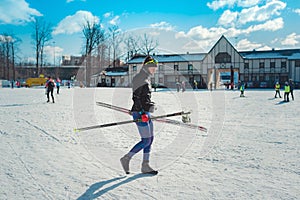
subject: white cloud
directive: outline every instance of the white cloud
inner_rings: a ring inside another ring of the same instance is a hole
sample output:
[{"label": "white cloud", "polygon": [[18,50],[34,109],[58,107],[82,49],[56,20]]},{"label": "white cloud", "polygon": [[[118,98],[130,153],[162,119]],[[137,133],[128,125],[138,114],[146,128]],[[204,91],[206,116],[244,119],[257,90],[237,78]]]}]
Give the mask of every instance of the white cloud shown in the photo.
[{"label": "white cloud", "polygon": [[295,34],[297,33],[293,33],[289,35],[285,38],[285,39],[281,41],[281,44],[287,46],[294,46],[298,44],[299,44],[300,36],[300,35]]},{"label": "white cloud", "polygon": [[236,22],[238,16],[238,12],[231,12],[230,10],[226,10],[221,16],[218,21],[219,26],[220,25],[227,26],[231,25],[229,26],[234,26]]},{"label": "white cloud", "polygon": [[231,7],[233,7],[237,0],[217,0],[213,1],[212,3],[209,3],[208,1],[207,6],[210,8],[214,10],[216,10],[220,8],[222,8],[226,6]]},{"label": "white cloud", "polygon": [[250,48],[250,50],[253,49],[257,49],[263,46],[260,44],[250,42],[248,39],[243,39],[241,40],[237,43],[236,48],[240,51],[248,51]]},{"label": "white cloud", "polygon": [[[190,38],[194,40],[204,49],[211,47],[215,42],[217,40],[222,36],[220,35],[224,35],[227,37],[231,38],[239,36],[243,36],[243,37],[248,34],[259,31],[276,31],[283,28],[284,24],[283,19],[281,18],[276,18],[278,19],[270,20],[262,24],[254,25],[244,29],[238,29],[234,27],[229,28],[217,27],[208,28],[201,26],[197,26],[192,28],[187,32],[186,33],[182,31],[176,33],[175,36],[176,39],[185,38]],[[244,49],[261,49],[259,48],[265,49],[263,48],[272,49],[266,46],[264,47],[254,43],[250,45],[250,43],[245,43],[248,41],[242,41],[244,44],[241,43],[239,48],[240,48],[244,45]]]},{"label": "white cloud", "polygon": [[70,15],[65,18],[61,21],[59,23],[55,28],[53,32],[54,35],[63,34],[72,34],[76,33],[81,32],[84,25],[88,21],[99,23],[99,18],[93,15],[91,12],[87,11],[77,11],[74,15]]},{"label": "white cloud", "polygon": [[1,1],[0,12],[0,25],[1,23],[12,24],[23,24],[27,22],[29,22],[33,20],[35,16],[43,16],[40,12],[35,9],[30,8],[28,3],[24,0],[3,0]]},{"label": "white cloud", "polygon": [[13,36],[4,35],[0,35],[0,42],[5,42],[3,43],[10,42],[14,41],[15,40],[11,37]]},{"label": "white cloud", "polygon": [[107,18],[113,15],[112,14],[111,12],[108,12],[103,15],[105,19],[106,18]]},{"label": "white cloud", "polygon": [[260,4],[262,1],[263,0],[238,0],[237,3],[238,6],[241,7],[252,7],[252,6]]},{"label": "white cloud", "polygon": [[215,10],[217,10],[221,8],[228,7],[230,8],[235,6],[236,5],[240,7],[250,7],[255,5],[259,5],[258,4],[263,1],[261,0],[216,0],[211,3],[207,3],[207,6],[212,9]]},{"label": "white cloud", "polygon": [[252,33],[253,32],[264,30],[265,31],[275,31],[283,28],[284,24],[283,19],[281,18],[276,18],[278,19],[270,20],[262,24],[254,25],[251,26],[245,29],[237,29],[233,27],[229,28],[226,29],[222,27],[218,27],[206,28],[202,26],[197,26],[192,28],[186,33],[182,31],[181,31],[176,34],[176,38],[189,37],[195,39],[201,39],[199,40],[206,39],[212,39],[212,38],[216,39],[220,37],[220,35],[226,35],[229,37],[235,37],[239,35],[243,35]]},{"label": "white cloud", "polygon": [[298,14],[299,16],[300,14],[300,9],[295,9],[294,12]]},{"label": "white cloud", "polygon": [[57,58],[58,60],[59,56],[60,55],[61,55],[63,51],[63,48],[56,46],[55,47],[53,46],[47,45],[49,46],[45,46],[44,48],[44,51],[45,55],[52,57],[54,60],[54,54]]},{"label": "white cloud", "polygon": [[266,31],[276,31],[283,28],[284,26],[283,18],[276,18],[278,19],[270,20],[262,24],[255,25],[251,26],[242,32],[249,34],[249,33],[263,30]]},{"label": "white cloud", "polygon": [[116,16],[108,22],[110,23],[108,24],[115,25],[119,24],[120,20],[120,17],[118,16]]},{"label": "white cloud", "polygon": [[201,26],[197,26],[192,28],[186,33],[182,32],[178,32],[176,35],[176,38],[184,37],[191,38],[198,40],[206,39],[217,38],[221,35],[227,32],[228,31],[224,28],[220,27],[216,27],[208,28],[210,29]]},{"label": "white cloud", "polygon": [[157,28],[161,30],[172,31],[176,28],[170,24],[166,22],[163,21],[158,23],[152,24],[150,24],[150,27],[153,28]]},{"label": "white cloud", "polygon": [[241,24],[245,24],[249,22],[257,22],[265,21],[269,19],[274,16],[278,16],[282,13],[279,12],[284,9],[285,9],[286,5],[287,4],[277,0],[274,0],[269,2],[265,5],[260,7],[259,6],[255,6],[247,9],[243,9],[240,13],[238,17],[238,22]]}]

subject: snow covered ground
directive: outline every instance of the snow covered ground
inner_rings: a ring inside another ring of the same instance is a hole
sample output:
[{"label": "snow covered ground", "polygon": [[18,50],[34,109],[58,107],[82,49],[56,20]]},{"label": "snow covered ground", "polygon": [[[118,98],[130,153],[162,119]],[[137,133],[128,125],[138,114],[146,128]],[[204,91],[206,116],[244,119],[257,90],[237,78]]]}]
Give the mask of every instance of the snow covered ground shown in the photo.
[{"label": "snow covered ground", "polygon": [[[130,124],[74,133],[74,128],[132,119],[129,115],[97,106],[96,101],[104,102],[127,108],[131,106],[131,90],[127,88],[62,88],[59,95],[55,95],[56,103],[47,103],[43,88],[30,88],[0,89],[0,153],[1,157],[0,180],[0,199],[77,199],[81,200],[86,199],[299,199],[300,195],[300,116],[300,91],[295,91],[295,100],[288,103],[280,103],[281,99],[274,99],[274,90],[246,90],[244,98],[239,98],[239,91],[188,91],[183,93],[174,91],[159,91],[152,94],[158,108],[154,114],[157,115],[184,110],[192,110],[192,122],[209,128],[207,133],[164,123],[155,122],[155,139],[150,164],[160,172],[157,176],[140,175],[141,153],[137,154],[131,161],[131,170],[134,174],[124,175],[118,160],[139,140],[136,125]],[[172,118],[180,120],[179,116]]]}]

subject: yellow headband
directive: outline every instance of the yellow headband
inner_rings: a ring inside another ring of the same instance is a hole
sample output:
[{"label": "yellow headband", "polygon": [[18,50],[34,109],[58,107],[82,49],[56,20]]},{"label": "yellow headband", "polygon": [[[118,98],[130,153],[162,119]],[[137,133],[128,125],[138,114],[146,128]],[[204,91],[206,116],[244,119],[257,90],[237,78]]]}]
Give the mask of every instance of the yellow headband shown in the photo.
[{"label": "yellow headband", "polygon": [[153,64],[151,63],[155,64],[158,64],[158,62],[154,59],[153,59],[149,61],[144,64],[144,65]]}]

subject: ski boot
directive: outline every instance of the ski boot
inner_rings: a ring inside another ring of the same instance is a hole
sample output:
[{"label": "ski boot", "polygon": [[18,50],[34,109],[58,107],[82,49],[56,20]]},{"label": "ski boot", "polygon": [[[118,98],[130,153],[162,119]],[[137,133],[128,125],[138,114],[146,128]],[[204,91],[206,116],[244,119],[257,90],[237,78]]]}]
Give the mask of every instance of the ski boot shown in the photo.
[{"label": "ski boot", "polygon": [[124,171],[125,171],[126,175],[127,174],[131,173],[129,171],[129,163],[131,158],[127,155],[127,154],[123,156],[120,160],[122,166]]},{"label": "ski boot", "polygon": [[155,175],[158,174],[158,171],[154,170],[149,166],[149,162],[148,160],[144,160],[142,164],[141,172],[144,174],[151,174]]}]

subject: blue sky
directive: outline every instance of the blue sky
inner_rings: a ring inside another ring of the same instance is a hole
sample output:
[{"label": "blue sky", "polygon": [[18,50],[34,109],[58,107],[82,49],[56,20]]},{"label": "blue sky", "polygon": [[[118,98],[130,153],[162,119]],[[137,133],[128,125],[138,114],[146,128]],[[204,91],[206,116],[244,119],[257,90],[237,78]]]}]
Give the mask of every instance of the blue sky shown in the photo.
[{"label": "blue sky", "polygon": [[24,60],[35,56],[30,36],[33,30],[29,25],[34,16],[43,16],[44,20],[53,25],[55,29],[52,33],[53,40],[45,48],[47,55],[51,61],[55,50],[56,56],[67,55],[80,55],[83,42],[83,36],[81,32],[82,24],[86,18],[99,20],[105,29],[115,24],[124,32],[131,32],[137,34],[147,34],[159,41],[159,48],[157,53],[166,53],[207,52],[223,34],[239,51],[255,49],[259,50],[272,49],[300,48],[300,0],[211,0],[207,1],[199,0],[148,1],[138,0],[116,0],[112,1],[98,0],[1,0],[0,13],[0,36],[4,33],[12,33],[21,40],[19,56]]}]

